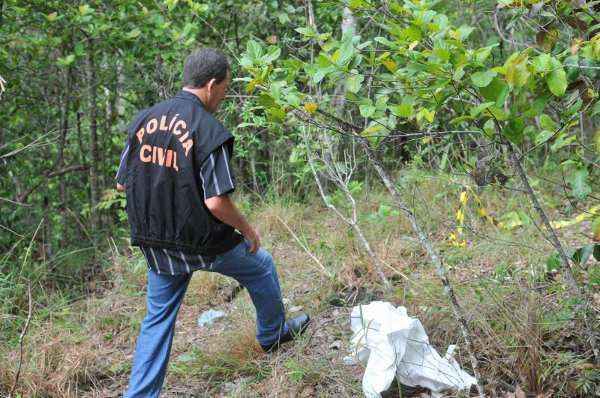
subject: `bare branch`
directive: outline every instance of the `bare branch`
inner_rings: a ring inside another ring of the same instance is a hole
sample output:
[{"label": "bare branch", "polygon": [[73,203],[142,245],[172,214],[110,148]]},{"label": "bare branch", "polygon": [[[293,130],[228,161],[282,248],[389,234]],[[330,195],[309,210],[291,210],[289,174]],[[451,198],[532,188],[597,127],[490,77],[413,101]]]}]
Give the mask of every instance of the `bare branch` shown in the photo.
[{"label": "bare branch", "polygon": [[317,264],[321,269],[321,273],[322,271],[326,276],[331,277],[332,277],[331,273],[327,270],[318,258],[304,245],[298,237],[288,225],[285,221],[278,216],[276,216],[277,218],[288,231],[300,246]]}]

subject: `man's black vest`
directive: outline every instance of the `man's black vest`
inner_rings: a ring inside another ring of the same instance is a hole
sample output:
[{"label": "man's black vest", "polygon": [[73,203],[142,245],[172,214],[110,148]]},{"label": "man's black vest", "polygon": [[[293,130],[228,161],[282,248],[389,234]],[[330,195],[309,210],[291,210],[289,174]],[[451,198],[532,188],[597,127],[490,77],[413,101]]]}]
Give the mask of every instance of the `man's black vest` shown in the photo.
[{"label": "man's black vest", "polygon": [[201,101],[193,94],[182,90],[175,97],[141,111],[130,126],[128,133],[127,177],[126,182],[127,212],[131,230],[131,245],[173,249],[187,253],[213,256],[229,250],[244,239],[234,228],[215,218],[205,206],[203,188],[200,177],[200,167],[213,150],[226,143],[233,150],[234,136],[205,109]]}]

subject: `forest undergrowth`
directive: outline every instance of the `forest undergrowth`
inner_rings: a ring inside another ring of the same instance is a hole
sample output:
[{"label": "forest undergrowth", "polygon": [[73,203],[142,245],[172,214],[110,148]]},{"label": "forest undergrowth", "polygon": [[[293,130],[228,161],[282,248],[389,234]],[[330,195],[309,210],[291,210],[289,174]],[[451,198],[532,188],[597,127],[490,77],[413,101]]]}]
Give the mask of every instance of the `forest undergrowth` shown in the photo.
[{"label": "forest undergrowth", "polygon": [[[435,348],[442,353],[449,344],[458,344],[457,360],[465,369],[471,370],[466,353],[461,350],[461,336],[434,270],[403,217],[398,213],[381,186],[363,186],[357,191],[359,222],[393,287],[389,290],[384,289],[367,255],[349,227],[323,206],[318,196],[302,202],[274,195],[259,203],[237,193],[239,202],[249,211],[277,265],[287,311],[309,311],[314,321],[306,336],[273,355],[264,355],[254,339],[254,309],[245,290],[236,295],[234,281],[208,272],[195,272],[179,315],[163,396],[307,397],[320,396],[352,397],[361,395],[362,365],[345,365],[343,359],[349,352],[350,331],[349,319],[352,306],[380,299],[407,307],[409,315],[420,318]],[[396,179],[404,187],[405,197],[437,248],[445,256],[450,277],[471,327],[474,349],[480,363],[486,395],[494,397],[590,397],[599,393],[600,371],[593,363],[582,334],[582,322],[564,292],[563,275],[552,268],[552,246],[541,237],[531,209],[510,179],[506,184],[466,190],[468,181],[460,176],[406,169]],[[23,347],[18,393],[23,397],[119,397],[126,387],[135,340],[145,309],[146,265],[138,249],[127,247],[125,224],[94,254],[94,261],[102,263],[102,271],[87,281],[80,297],[65,294],[61,289],[48,286],[46,304],[35,306]],[[573,220],[578,210],[557,199],[556,187],[542,179],[533,179],[544,203],[554,210],[549,216],[559,227],[560,238],[571,248],[588,241],[590,221],[560,224],[561,220]],[[9,329],[5,320],[0,347],[0,391],[10,390],[19,365],[19,333]],[[584,282],[592,291],[598,287],[598,265],[592,257],[581,265]],[[198,315],[211,308],[223,310],[227,316],[208,327],[197,326]],[[596,312],[600,306],[600,296],[596,292],[591,303]],[[326,276],[308,251],[334,276]]]}]

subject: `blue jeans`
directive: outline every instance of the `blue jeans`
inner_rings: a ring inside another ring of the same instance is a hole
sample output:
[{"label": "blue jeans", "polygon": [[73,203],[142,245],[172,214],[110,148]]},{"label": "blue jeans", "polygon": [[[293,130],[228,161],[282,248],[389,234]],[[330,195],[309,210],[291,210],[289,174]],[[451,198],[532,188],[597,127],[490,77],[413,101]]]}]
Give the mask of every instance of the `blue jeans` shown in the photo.
[{"label": "blue jeans", "polygon": [[[164,381],[170,354],[177,314],[191,278],[191,274],[172,275],[158,274],[149,268],[147,288],[147,313],[141,325],[140,333],[137,340],[128,391],[124,396],[128,398],[141,397],[158,397]],[[249,252],[249,243],[245,240],[229,251],[217,256],[212,266],[208,271],[216,272],[233,278],[248,290],[256,311],[257,339],[260,344],[267,345],[276,341],[287,329],[279,282],[272,255],[261,247],[255,254]]]}]

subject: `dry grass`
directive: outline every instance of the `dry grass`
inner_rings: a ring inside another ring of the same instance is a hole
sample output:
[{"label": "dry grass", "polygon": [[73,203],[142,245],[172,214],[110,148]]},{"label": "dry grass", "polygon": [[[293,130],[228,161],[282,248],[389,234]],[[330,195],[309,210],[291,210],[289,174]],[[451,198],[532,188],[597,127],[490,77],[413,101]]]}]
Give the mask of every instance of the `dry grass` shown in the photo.
[{"label": "dry grass", "polygon": [[[311,313],[314,323],[307,336],[272,357],[261,352],[255,340],[254,310],[246,291],[228,304],[222,298],[232,282],[213,273],[195,273],[180,311],[164,396],[315,397],[320,396],[353,397],[361,394],[362,367],[343,365],[350,335],[349,314],[352,305],[381,298],[407,307],[410,314],[422,320],[433,344],[442,352],[447,345],[462,342],[439,282],[402,216],[375,216],[381,204],[390,204],[385,194],[374,190],[360,201],[361,223],[378,256],[387,264],[386,275],[394,281],[394,291],[383,294],[369,260],[346,226],[316,203],[312,205],[266,203],[256,207],[252,215],[263,237],[263,245],[274,254],[287,306],[301,306]],[[586,397],[600,377],[599,369],[591,365],[578,331],[580,320],[571,311],[558,275],[549,279],[543,267],[549,248],[532,225],[505,232],[477,217],[473,208],[467,219],[470,227],[467,248],[452,247],[445,238],[455,228],[454,217],[461,183],[446,177],[416,175],[403,181],[409,199],[444,257],[471,326],[488,394],[500,397],[518,387],[531,394],[548,394],[559,397]],[[27,340],[27,349],[19,391],[25,396],[71,397],[79,396],[100,397],[118,396],[126,386],[134,342],[144,310],[145,271],[138,256],[115,255],[110,273],[113,285],[103,293],[66,307],[48,318],[35,320]],[[498,216],[523,205],[519,196],[491,189],[480,194],[489,213]],[[0,391],[11,384],[15,369],[16,347],[1,344]],[[299,247],[277,217],[282,218],[322,263],[336,276],[329,279],[316,269],[303,249]],[[225,310],[228,316],[209,328],[198,328],[195,321],[201,312],[213,306]],[[579,225],[562,232],[564,240],[571,243],[580,241]],[[459,351],[456,359],[468,369],[466,357]]]}]

